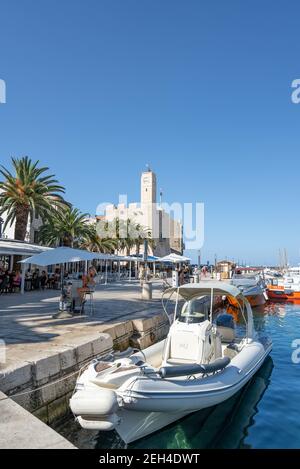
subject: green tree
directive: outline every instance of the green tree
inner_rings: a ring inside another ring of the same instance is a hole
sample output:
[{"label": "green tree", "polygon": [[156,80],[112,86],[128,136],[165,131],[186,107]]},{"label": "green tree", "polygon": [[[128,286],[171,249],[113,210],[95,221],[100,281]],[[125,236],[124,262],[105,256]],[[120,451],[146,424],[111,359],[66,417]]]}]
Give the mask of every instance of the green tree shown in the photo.
[{"label": "green tree", "polygon": [[53,175],[44,174],[50,169],[47,167],[39,167],[39,161],[34,162],[27,156],[18,159],[12,158],[13,173],[1,165],[0,172],[4,180],[0,181],[0,215],[7,211],[7,215],[4,227],[15,222],[15,228],[14,237],[18,240],[25,240],[28,221],[29,216],[33,218],[34,213],[38,216],[45,220],[53,213],[54,205],[60,205],[64,203],[61,193],[65,192],[64,187],[60,185]]},{"label": "green tree", "polygon": [[41,228],[40,227],[39,235],[41,242],[50,246],[61,246],[74,247],[80,245],[82,239],[86,238],[89,228],[86,218],[87,218],[87,214],[81,212],[76,208],[70,207],[61,208],[57,210],[52,214],[51,219],[47,220]]},{"label": "green tree", "polygon": [[132,248],[135,247],[136,254],[138,255],[140,251],[140,247],[144,242],[147,237],[149,245],[152,249],[155,245],[154,241],[151,237],[151,230],[138,223],[131,219],[120,219],[118,217],[111,221],[105,221],[101,222],[101,233],[110,238],[115,239],[117,243],[117,247],[118,251],[125,251],[128,256]]},{"label": "green tree", "polygon": [[117,246],[117,240],[106,237],[101,238],[97,232],[96,225],[94,225],[90,225],[83,236],[80,242],[80,248],[88,250],[93,252],[108,253],[113,253]]},{"label": "green tree", "polygon": [[144,243],[145,239],[149,240],[148,241],[148,245],[153,249],[155,247],[155,243],[154,239],[152,239],[151,235],[151,231],[149,228],[145,227],[140,224],[136,224],[135,226],[135,230],[136,234],[134,238],[134,243],[136,250],[136,255],[138,256],[140,252],[140,248]]}]

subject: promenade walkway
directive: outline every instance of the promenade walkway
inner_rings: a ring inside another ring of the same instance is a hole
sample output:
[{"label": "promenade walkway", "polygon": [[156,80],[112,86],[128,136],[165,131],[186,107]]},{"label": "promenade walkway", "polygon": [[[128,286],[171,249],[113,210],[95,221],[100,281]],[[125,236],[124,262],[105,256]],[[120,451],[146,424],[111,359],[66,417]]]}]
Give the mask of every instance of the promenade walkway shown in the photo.
[{"label": "promenade walkway", "polygon": [[105,285],[98,285],[94,294],[94,304],[95,310],[93,316],[86,315],[82,316],[77,315],[67,319],[53,319],[52,317],[58,310],[59,292],[50,290],[27,292],[23,295],[17,294],[4,294],[0,296],[0,339],[4,340],[6,345],[6,360],[5,367],[10,367],[28,360],[40,354],[48,353],[77,337],[86,338],[107,329],[108,325],[120,323],[134,319],[150,317],[162,313],[161,300],[162,287],[160,282],[153,282],[153,300],[145,301],[141,300],[141,289],[137,281],[123,282]]}]

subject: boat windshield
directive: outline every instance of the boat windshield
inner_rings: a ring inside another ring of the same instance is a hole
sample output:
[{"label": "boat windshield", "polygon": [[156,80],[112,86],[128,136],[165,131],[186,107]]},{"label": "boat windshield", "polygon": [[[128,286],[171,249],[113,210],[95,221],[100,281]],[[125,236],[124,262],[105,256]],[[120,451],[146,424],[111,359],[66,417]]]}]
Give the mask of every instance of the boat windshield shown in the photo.
[{"label": "boat windshield", "polygon": [[189,301],[185,302],[178,316],[178,320],[181,322],[192,323],[200,323],[208,319],[209,311],[209,304],[208,297],[202,297],[200,298],[196,298]]}]

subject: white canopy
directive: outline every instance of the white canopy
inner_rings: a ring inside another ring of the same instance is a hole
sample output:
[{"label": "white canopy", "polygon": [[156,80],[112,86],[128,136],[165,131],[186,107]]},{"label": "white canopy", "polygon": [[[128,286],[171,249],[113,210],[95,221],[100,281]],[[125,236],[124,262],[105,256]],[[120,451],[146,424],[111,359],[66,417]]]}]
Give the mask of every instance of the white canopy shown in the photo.
[{"label": "white canopy", "polygon": [[42,266],[60,264],[72,262],[87,261],[99,258],[100,254],[78,249],[74,249],[67,247],[58,247],[27,258],[19,262],[26,264],[34,264]]},{"label": "white canopy", "polygon": [[142,261],[142,259],[138,257],[132,256],[118,256],[118,260],[128,262]]},{"label": "white canopy", "polygon": [[118,261],[123,259],[120,256],[116,255],[101,253],[94,253],[96,252],[92,253],[94,255],[93,259],[103,260]]},{"label": "white canopy", "polygon": [[242,296],[242,293],[239,288],[226,282],[218,281],[213,281],[207,280],[197,283],[185,284],[179,287],[174,287],[166,290],[170,292],[172,291],[177,291],[185,300],[189,300],[196,297],[210,295],[213,289],[214,295],[229,295],[235,297]]},{"label": "white canopy", "polygon": [[27,256],[35,254],[51,249],[51,248],[43,246],[32,244],[25,242],[13,240],[5,239],[0,239],[0,255],[7,255],[9,256],[14,255]]},{"label": "white canopy", "polygon": [[163,295],[176,291],[184,300],[188,301],[194,298],[198,298],[202,296],[223,296],[221,295],[231,296],[240,300],[240,303],[246,307],[247,317],[247,337],[251,338],[253,335],[253,319],[252,310],[250,304],[243,294],[239,288],[226,282],[212,280],[211,282],[210,280],[192,284],[186,284],[179,287],[173,287],[166,290]]},{"label": "white canopy", "polygon": [[[72,262],[87,261],[93,260],[95,259],[109,261],[131,261],[142,260],[135,257],[126,256],[122,256],[111,254],[100,253],[66,247],[51,248],[47,248],[36,246],[40,251],[36,250],[35,252],[39,252],[43,249],[48,251],[40,254],[35,255],[20,261],[21,263],[32,264],[43,266],[66,263]],[[32,252],[29,251],[28,254]]]},{"label": "white canopy", "polygon": [[160,258],[158,258],[157,262],[169,262],[176,263],[189,262],[191,259],[187,257],[173,253],[172,253],[168,255]]}]

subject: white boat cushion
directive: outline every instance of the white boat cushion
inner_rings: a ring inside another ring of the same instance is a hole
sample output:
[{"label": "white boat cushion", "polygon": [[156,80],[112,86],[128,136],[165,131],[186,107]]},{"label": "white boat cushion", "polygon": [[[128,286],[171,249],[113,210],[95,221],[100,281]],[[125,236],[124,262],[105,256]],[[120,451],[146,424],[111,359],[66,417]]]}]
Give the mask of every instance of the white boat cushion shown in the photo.
[{"label": "white boat cushion", "polygon": [[171,337],[170,344],[170,351],[168,359],[173,359],[177,361],[180,360],[187,360],[194,363],[198,362],[199,346],[199,336],[192,332],[184,331],[174,331]]},{"label": "white boat cushion", "polygon": [[197,363],[193,360],[185,359],[179,359],[169,358],[166,363],[166,364],[173,365],[191,364],[193,363],[195,364]]}]

